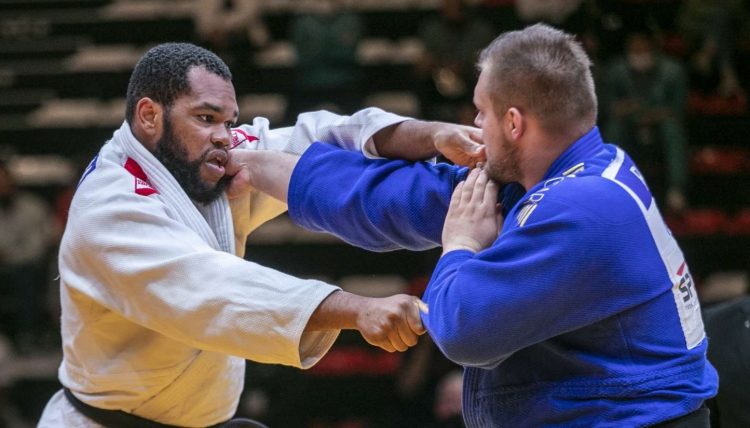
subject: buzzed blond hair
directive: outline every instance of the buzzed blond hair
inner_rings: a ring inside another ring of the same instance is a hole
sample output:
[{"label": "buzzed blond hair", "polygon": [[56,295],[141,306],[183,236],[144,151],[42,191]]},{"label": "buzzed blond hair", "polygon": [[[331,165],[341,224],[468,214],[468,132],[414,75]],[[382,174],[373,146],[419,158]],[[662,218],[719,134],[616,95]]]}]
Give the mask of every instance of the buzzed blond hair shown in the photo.
[{"label": "buzzed blond hair", "polygon": [[497,112],[504,112],[512,106],[537,117],[545,131],[555,135],[561,132],[586,132],[596,124],[597,102],[591,68],[592,64],[580,43],[571,35],[544,24],[537,24],[521,30],[503,33],[481,52],[478,64],[480,71],[489,73],[489,96]]}]

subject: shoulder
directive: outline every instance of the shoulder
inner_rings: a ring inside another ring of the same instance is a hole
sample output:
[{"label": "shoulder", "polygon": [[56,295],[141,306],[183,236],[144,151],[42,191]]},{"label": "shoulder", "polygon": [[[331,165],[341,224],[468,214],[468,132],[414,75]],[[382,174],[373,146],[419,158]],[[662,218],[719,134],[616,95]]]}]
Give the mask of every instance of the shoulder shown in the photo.
[{"label": "shoulder", "polygon": [[158,198],[158,191],[152,187],[148,179],[138,165],[133,160],[123,156],[115,156],[103,150],[81,180],[72,200],[69,215],[73,220],[78,219],[82,221],[93,216],[109,215],[128,210],[147,210],[151,211],[163,205]]},{"label": "shoulder", "polygon": [[634,218],[642,216],[635,199],[624,187],[613,180],[599,175],[590,175],[572,178],[561,186],[556,196],[559,201],[580,207],[592,215],[600,217],[604,221],[610,223],[631,222]]},{"label": "shoulder", "polygon": [[524,198],[522,205],[537,205],[526,209],[535,211],[533,216],[529,216],[529,223],[536,221],[559,221],[568,223],[582,222],[588,225],[592,224],[613,225],[630,223],[643,217],[637,202],[623,187],[614,181],[598,175],[583,175],[571,177],[559,177],[548,180]]}]

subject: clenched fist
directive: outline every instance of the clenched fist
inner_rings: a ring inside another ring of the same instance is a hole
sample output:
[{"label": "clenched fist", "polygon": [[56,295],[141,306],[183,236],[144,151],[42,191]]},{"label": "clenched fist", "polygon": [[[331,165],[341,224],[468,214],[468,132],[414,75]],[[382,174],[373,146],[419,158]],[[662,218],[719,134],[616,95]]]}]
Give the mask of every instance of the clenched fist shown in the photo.
[{"label": "clenched fist", "polygon": [[424,303],[416,297],[400,294],[384,298],[369,298],[356,319],[356,328],[368,343],[381,348],[389,352],[397,351],[402,352],[417,344],[418,336],[426,333],[419,314],[420,308],[425,308]]},{"label": "clenched fist", "polygon": [[356,329],[368,343],[381,348],[389,352],[404,351],[417,343],[418,337],[426,332],[421,320],[419,311],[427,312],[427,305],[416,297],[402,294],[381,298],[366,297],[342,291],[336,291],[323,300],[308,321],[305,331],[315,331],[335,329]]}]

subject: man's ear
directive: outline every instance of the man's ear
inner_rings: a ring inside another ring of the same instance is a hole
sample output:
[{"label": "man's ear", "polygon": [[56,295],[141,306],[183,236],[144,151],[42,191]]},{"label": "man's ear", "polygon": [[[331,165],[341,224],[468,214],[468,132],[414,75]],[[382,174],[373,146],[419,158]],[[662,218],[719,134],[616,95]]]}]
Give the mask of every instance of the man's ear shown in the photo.
[{"label": "man's ear", "polygon": [[505,118],[505,128],[507,135],[510,139],[515,141],[522,137],[526,130],[527,122],[525,118],[518,108],[514,107],[510,107],[506,113]]},{"label": "man's ear", "polygon": [[150,150],[154,150],[156,143],[161,137],[163,130],[164,110],[161,104],[148,97],[144,97],[139,100],[136,105],[133,117],[133,131],[138,140]]}]

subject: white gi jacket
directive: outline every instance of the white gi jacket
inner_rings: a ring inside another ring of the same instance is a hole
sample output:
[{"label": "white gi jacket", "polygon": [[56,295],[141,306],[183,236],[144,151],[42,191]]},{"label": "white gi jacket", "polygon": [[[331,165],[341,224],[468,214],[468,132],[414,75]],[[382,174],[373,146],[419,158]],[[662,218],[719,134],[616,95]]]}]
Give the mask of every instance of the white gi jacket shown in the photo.
[{"label": "white gi jacket", "polygon": [[[336,287],[314,280],[302,280],[242,259],[247,233],[286,210],[286,205],[258,192],[229,204],[225,196],[204,207],[191,201],[171,175],[133,135],[125,122],[86,170],[74,197],[60,251],[63,358],[59,371],[60,382],[84,402],[102,409],[118,409],[166,424],[194,427],[211,425],[231,418],[236,411],[244,379],[245,359],[308,368],[315,364],[332,345],[340,331],[302,333],[313,311]],[[313,141],[325,141],[361,150],[377,130],[405,119],[377,109],[367,109],[348,117],[322,112],[302,114],[295,127],[270,130],[266,119],[259,119],[234,131],[234,149],[269,149],[300,153]],[[99,426],[75,411],[60,391],[48,402],[39,427]]]}]

